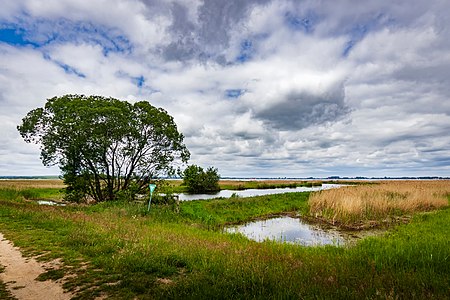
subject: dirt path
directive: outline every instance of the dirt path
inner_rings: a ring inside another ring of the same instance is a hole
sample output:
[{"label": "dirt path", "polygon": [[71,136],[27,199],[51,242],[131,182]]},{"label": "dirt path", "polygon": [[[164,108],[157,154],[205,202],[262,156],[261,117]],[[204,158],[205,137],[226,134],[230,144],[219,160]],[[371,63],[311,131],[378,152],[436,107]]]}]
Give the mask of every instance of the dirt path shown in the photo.
[{"label": "dirt path", "polygon": [[20,300],[46,300],[53,299],[57,300],[70,299],[72,295],[68,293],[64,293],[62,286],[54,281],[36,281],[35,279],[41,274],[45,272],[45,270],[42,265],[32,258],[24,258],[18,248],[13,246],[11,242],[3,238],[3,236],[0,232],[0,265],[5,267],[4,273],[0,273],[0,280],[4,282],[13,296]]}]

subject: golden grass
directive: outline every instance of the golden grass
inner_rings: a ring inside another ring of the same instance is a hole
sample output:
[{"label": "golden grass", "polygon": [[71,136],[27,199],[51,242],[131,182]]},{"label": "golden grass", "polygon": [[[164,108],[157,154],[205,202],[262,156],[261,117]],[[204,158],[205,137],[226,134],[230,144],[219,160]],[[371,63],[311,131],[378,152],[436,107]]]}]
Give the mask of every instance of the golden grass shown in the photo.
[{"label": "golden grass", "polygon": [[36,188],[62,188],[66,187],[62,180],[58,179],[5,179],[0,181],[0,188],[11,188],[21,190],[21,189]]},{"label": "golden grass", "polygon": [[450,180],[437,180],[435,181],[393,181],[381,182],[375,185],[366,185],[345,187],[337,189],[322,191],[311,195],[309,200],[310,208],[310,214],[316,217],[324,218],[332,222],[337,222],[345,224],[353,223],[363,221],[379,221],[391,216],[395,216],[414,213],[414,212],[427,211],[444,207],[449,205],[448,196],[450,193]]}]

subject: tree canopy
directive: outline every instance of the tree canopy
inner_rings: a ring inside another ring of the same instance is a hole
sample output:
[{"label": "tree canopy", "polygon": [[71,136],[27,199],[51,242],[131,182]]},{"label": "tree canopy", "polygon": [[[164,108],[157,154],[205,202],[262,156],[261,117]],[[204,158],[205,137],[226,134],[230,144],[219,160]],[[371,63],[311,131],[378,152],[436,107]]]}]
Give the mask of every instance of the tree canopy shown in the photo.
[{"label": "tree canopy", "polygon": [[41,160],[45,166],[59,164],[65,182],[68,186],[67,197],[79,201],[87,195],[92,197],[97,201],[113,200],[121,193],[135,193],[144,189],[150,180],[162,175],[174,174],[177,163],[187,163],[190,154],[184,143],[184,137],[178,130],[173,118],[163,109],[156,108],[146,101],[131,103],[101,96],[67,95],[48,99],[44,107],[32,110],[24,117],[18,129],[25,142],[41,144]]},{"label": "tree canopy", "polygon": [[187,186],[189,193],[212,193],[216,192],[220,190],[219,183],[220,176],[218,172],[217,168],[209,167],[205,172],[202,167],[195,165],[190,165],[184,170],[183,175],[183,184]]}]

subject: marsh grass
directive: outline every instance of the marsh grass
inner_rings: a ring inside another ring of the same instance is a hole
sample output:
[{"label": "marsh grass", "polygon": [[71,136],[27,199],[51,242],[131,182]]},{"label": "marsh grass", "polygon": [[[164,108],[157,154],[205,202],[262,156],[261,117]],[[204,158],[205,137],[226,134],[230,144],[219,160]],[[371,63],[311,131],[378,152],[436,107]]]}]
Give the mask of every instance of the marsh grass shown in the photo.
[{"label": "marsh grass", "polygon": [[21,189],[38,188],[50,188],[61,189],[66,187],[62,180],[58,179],[2,179],[0,182],[0,188],[9,188],[21,190]]},{"label": "marsh grass", "polygon": [[448,201],[447,197],[450,193],[450,181],[396,181],[382,182],[377,185],[370,185],[346,187],[331,190],[327,190],[312,194],[309,200],[310,214],[316,217],[324,218],[333,223],[338,223],[348,225],[375,224],[389,220],[389,218],[413,214],[413,213],[433,210],[448,206]]}]

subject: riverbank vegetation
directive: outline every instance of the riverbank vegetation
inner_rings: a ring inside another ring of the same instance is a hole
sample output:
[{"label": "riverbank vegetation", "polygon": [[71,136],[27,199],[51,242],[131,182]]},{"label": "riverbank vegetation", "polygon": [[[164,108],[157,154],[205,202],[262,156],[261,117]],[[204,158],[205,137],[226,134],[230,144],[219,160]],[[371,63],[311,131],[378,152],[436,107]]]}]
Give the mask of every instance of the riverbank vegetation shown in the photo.
[{"label": "riverbank vegetation", "polygon": [[[226,179],[224,180],[219,180],[219,186],[220,190],[235,190],[258,189],[265,189],[286,188],[309,187],[318,186],[322,186],[322,181],[318,180],[307,181],[303,180],[239,180],[230,180]],[[179,180],[167,180],[167,185],[164,187],[164,191],[174,193],[188,193],[189,191],[186,185],[183,185],[183,182]]]},{"label": "riverbank vegetation", "polygon": [[[387,298],[438,299],[447,298],[450,293],[450,242],[448,236],[450,229],[450,209],[446,207],[435,209],[426,213],[412,212],[409,222],[390,228],[385,235],[365,238],[355,245],[347,247],[326,246],[310,248],[267,241],[262,243],[251,241],[240,235],[221,233],[222,225],[283,213],[308,213],[310,206],[308,202],[309,192],[254,197],[182,202],[178,214],[170,205],[156,205],[147,213],[145,204],[132,202],[106,202],[93,205],[44,206],[28,201],[21,194],[0,194],[0,232],[28,255],[39,255],[39,259],[47,261],[60,258],[63,264],[59,269],[50,269],[39,278],[62,279],[66,290],[72,291],[76,299],[92,299],[100,295],[111,299],[225,299],[270,298],[370,299]],[[444,191],[448,203],[449,193]]]},{"label": "riverbank vegetation", "polygon": [[449,181],[392,181],[382,182],[377,185],[364,185],[353,187],[346,187],[337,189],[320,191],[320,192],[312,194],[309,200],[310,210],[310,214],[317,218],[320,218],[334,224],[338,223],[347,227],[362,226],[374,226],[383,223],[389,223],[397,219],[401,220],[410,215],[416,212],[421,212],[433,210],[448,206],[447,196],[450,192],[450,186]]}]

